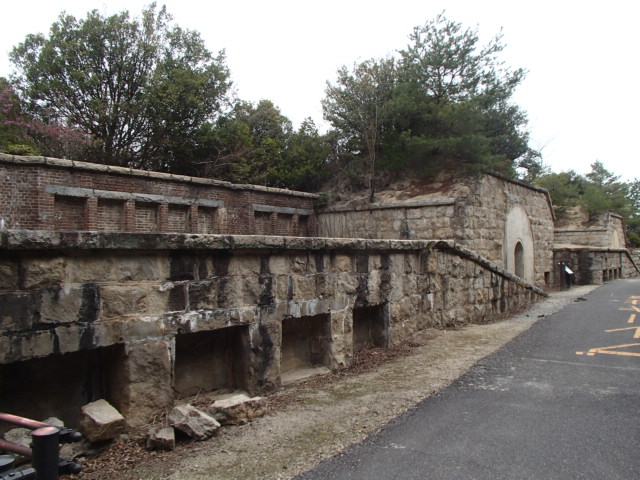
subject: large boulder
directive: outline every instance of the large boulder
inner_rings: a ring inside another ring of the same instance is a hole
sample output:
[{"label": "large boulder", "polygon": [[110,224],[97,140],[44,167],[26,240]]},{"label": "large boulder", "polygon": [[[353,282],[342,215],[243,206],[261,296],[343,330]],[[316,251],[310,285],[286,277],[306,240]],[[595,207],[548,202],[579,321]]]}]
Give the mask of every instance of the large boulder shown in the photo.
[{"label": "large boulder", "polygon": [[173,408],[169,414],[168,418],[171,424],[177,429],[197,440],[204,440],[213,436],[221,424],[214,418],[189,404],[183,404]]},{"label": "large boulder", "polygon": [[82,414],[79,424],[79,430],[90,443],[101,442],[114,439],[124,432],[126,427],[124,417],[111,405],[106,400],[102,399],[83,406],[81,410]]}]

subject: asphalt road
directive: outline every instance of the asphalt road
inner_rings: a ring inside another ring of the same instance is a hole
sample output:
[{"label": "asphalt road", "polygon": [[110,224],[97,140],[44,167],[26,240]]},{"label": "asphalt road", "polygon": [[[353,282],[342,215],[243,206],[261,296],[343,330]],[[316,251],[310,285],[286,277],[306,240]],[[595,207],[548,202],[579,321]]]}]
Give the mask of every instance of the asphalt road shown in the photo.
[{"label": "asphalt road", "polygon": [[498,352],[484,359],[451,386],[387,425],[378,433],[297,478],[301,480],[338,479],[550,479],[640,479],[640,280],[619,280],[604,285],[555,314],[541,319],[529,330]]}]

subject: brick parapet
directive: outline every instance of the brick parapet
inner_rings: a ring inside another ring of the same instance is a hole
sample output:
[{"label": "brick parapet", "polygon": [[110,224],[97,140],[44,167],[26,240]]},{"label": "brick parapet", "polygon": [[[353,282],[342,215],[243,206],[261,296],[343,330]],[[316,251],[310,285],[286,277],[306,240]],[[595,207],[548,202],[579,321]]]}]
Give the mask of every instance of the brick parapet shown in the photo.
[{"label": "brick parapet", "polygon": [[[0,153],[0,191],[6,200],[0,206],[0,216],[10,228],[42,230],[67,230],[72,228],[108,231],[119,225],[123,231],[164,231],[241,234],[254,234],[254,205],[265,205],[273,208],[275,216],[288,217],[290,210],[309,216],[313,215],[314,202],[318,195],[255,185],[239,185],[213,179],[199,178],[43,157],[18,157]],[[296,234],[295,232],[282,232],[281,221],[276,221],[273,233]],[[315,234],[314,221],[308,220],[307,236]]]}]

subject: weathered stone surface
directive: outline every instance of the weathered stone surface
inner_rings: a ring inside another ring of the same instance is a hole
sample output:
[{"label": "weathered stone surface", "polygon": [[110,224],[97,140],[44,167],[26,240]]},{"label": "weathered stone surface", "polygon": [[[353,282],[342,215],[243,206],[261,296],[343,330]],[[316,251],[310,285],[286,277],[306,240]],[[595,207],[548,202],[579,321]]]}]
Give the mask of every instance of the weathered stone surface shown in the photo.
[{"label": "weathered stone surface", "polygon": [[150,429],[145,447],[150,450],[165,450],[170,451],[175,449],[175,431],[173,427],[159,427],[155,426]]},{"label": "weathered stone surface", "polygon": [[61,428],[65,426],[63,421],[56,417],[49,417],[42,422],[45,423],[49,425]]},{"label": "weathered stone surface", "polygon": [[117,396],[117,402],[126,418],[128,425],[134,426],[143,424],[148,421],[149,417],[159,410],[165,409],[173,404],[172,373],[174,341],[152,340],[127,345],[125,358],[123,360],[123,388],[117,392],[112,392],[112,395]]},{"label": "weathered stone surface", "polygon": [[222,425],[242,425],[262,416],[266,413],[266,400],[262,397],[250,397],[246,394],[242,393],[237,393],[224,396],[218,399],[209,407],[209,411],[218,422]]},{"label": "weathered stone surface", "polygon": [[140,287],[131,285],[129,286],[110,286],[102,288],[102,298],[104,307],[103,314],[106,317],[115,317],[127,315],[143,315],[147,313],[147,289]]},{"label": "weathered stone surface", "polygon": [[28,330],[32,328],[37,319],[38,302],[36,301],[37,297],[29,293],[7,293],[0,296],[0,329],[7,331],[13,331]]},{"label": "weathered stone surface", "polygon": [[83,290],[80,286],[70,288],[52,288],[44,291],[42,297],[40,323],[72,323],[78,321],[83,301]]},{"label": "weathered stone surface", "polygon": [[79,423],[79,429],[86,439],[91,442],[100,442],[114,439],[125,431],[125,419],[119,412],[104,399],[89,403],[81,408],[82,416]]},{"label": "weathered stone surface", "polygon": [[17,262],[4,260],[0,262],[0,289],[13,289],[17,288],[18,284],[18,266]]},{"label": "weathered stone surface", "polygon": [[175,406],[169,414],[168,419],[172,426],[193,438],[197,440],[204,440],[214,435],[217,430],[221,425],[216,419],[188,404]]},{"label": "weathered stone surface", "polygon": [[66,260],[62,257],[54,257],[52,258],[28,259],[21,264],[22,274],[22,283],[25,288],[39,288],[56,287],[62,285],[65,280]]}]

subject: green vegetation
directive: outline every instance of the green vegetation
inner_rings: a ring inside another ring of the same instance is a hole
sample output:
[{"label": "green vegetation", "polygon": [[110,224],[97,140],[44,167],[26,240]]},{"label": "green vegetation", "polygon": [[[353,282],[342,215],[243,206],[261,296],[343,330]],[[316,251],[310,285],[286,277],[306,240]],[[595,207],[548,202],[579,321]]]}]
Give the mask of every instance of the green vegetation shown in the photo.
[{"label": "green vegetation", "polygon": [[504,47],[500,34],[485,46],[480,46],[477,32],[440,16],[413,30],[408,48],[399,52],[399,59],[372,59],[354,66],[352,70],[341,67],[335,84],[328,84],[323,105],[325,117],[336,130],[353,155],[366,160],[372,199],[374,190],[376,168],[391,171],[411,171],[414,175],[431,174],[446,168],[474,173],[492,170],[514,177],[518,167],[531,171],[540,171],[540,154],[529,147],[525,113],[510,101],[513,93],[524,77],[524,71],[504,68],[498,57]]},{"label": "green vegetation", "polygon": [[608,171],[601,162],[597,161],[591,165],[591,171],[583,176],[573,171],[545,174],[536,179],[535,183],[549,190],[557,216],[561,216],[571,207],[581,206],[592,216],[608,212],[614,212],[622,216],[626,225],[628,240],[631,246],[640,248],[640,180],[635,180],[631,182],[621,182],[619,177]]},{"label": "green vegetation", "polygon": [[214,54],[207,49],[199,33],[176,26],[165,9],[152,4],[135,18],[126,11],[106,18],[94,9],[82,20],[62,12],[47,34],[31,34],[10,53],[16,71],[10,82],[0,83],[0,148],[138,168],[315,191],[328,179],[346,179],[354,186],[369,187],[373,201],[377,171],[429,174],[446,167],[474,172],[496,169],[513,176],[518,166],[539,166],[539,155],[528,147],[525,114],[509,100],[525,72],[503,68],[498,56],[504,47],[498,35],[486,46],[480,46],[477,33],[441,16],[414,29],[407,48],[398,52],[398,57],[365,61],[351,69],[340,67],[336,84],[328,83],[322,109],[333,129],[322,135],[309,118],[296,130],[275,104],[266,99],[253,104],[234,97],[223,50]]}]

